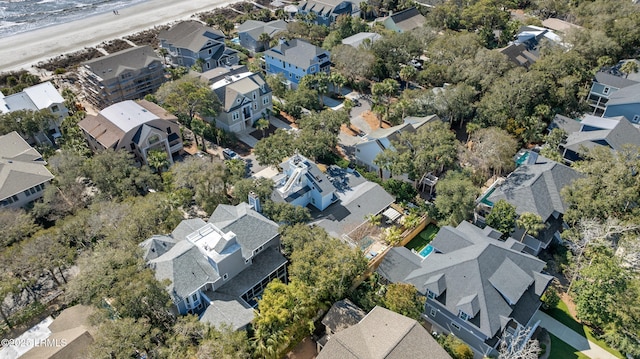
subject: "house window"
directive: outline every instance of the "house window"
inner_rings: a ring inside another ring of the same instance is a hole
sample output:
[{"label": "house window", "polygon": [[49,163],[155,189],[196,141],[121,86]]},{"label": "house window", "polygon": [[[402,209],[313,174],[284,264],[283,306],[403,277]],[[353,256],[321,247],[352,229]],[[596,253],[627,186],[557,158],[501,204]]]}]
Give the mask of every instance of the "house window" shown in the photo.
[{"label": "house window", "polygon": [[209,69],[210,68],[210,64],[208,61],[206,64],[206,68]]},{"label": "house window", "polygon": [[197,296],[197,292],[196,294],[193,294],[192,299],[195,303],[198,299]]},{"label": "house window", "polygon": [[451,322],[451,326],[457,330],[460,330],[460,325],[454,322]]},{"label": "house window", "polygon": [[245,264],[249,264],[251,262],[251,258],[247,258],[249,259],[245,259]]},{"label": "house window", "polygon": [[156,143],[160,141],[160,139],[159,135],[155,134],[148,138],[148,144],[152,144]]},{"label": "house window", "polygon": [[607,95],[607,93],[608,95],[610,91],[610,87],[605,87],[603,90],[603,94]]},{"label": "house window", "polygon": [[430,290],[427,290],[427,297],[430,299],[434,299],[436,296],[434,292]]},{"label": "house window", "polygon": [[227,273],[226,272],[223,276],[223,280],[225,280],[226,281],[229,277]]},{"label": "house window", "polygon": [[212,49],[209,49],[208,52],[210,55],[212,53]]},{"label": "house window", "polygon": [[633,123],[638,123],[640,120],[640,115],[635,115],[632,120]]},{"label": "house window", "polygon": [[300,76],[298,75],[296,75],[296,80],[299,80],[300,78]]},{"label": "house window", "polygon": [[171,134],[172,132],[172,131],[171,127],[167,127],[167,134]]},{"label": "house window", "polygon": [[239,112],[237,111],[235,112],[233,112],[232,115],[232,120],[238,120],[239,118]]},{"label": "house window", "polygon": [[254,102],[253,105],[253,109],[256,110],[257,110],[258,106],[256,102]]},{"label": "house window", "polygon": [[269,103],[269,98],[270,97],[266,96],[264,97],[263,98],[263,105],[265,105]]},{"label": "house window", "polygon": [[239,98],[235,101],[238,103],[242,102],[241,101],[241,99]]},{"label": "house window", "polygon": [[257,97],[256,92],[253,92],[252,96],[253,94],[253,99],[254,101]]},{"label": "house window", "polygon": [[51,111],[54,112],[58,112],[59,110],[59,109],[58,105],[54,105],[51,107]]},{"label": "house window", "polygon": [[470,316],[461,310],[459,310],[459,312],[458,317],[463,320],[466,321],[470,318]]},{"label": "house window", "polygon": [[133,150],[135,150],[135,144],[133,143],[130,144],[130,149]]},{"label": "house window", "polygon": [[293,76],[293,74],[291,73],[289,73],[289,77],[292,78]]},{"label": "house window", "polygon": [[436,315],[436,310],[435,308],[431,308],[430,311],[430,316],[435,317]]}]

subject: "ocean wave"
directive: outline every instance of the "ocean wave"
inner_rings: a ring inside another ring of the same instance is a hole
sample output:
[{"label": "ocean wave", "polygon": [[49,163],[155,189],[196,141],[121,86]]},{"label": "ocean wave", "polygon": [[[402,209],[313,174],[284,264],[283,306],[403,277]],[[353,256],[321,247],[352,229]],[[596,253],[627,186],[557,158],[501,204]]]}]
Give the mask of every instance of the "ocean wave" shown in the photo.
[{"label": "ocean wave", "polygon": [[148,0],[18,0],[19,2],[0,0],[0,15],[7,26],[0,26],[0,37],[5,37],[54,25],[71,22],[102,13],[106,13],[140,3]]}]

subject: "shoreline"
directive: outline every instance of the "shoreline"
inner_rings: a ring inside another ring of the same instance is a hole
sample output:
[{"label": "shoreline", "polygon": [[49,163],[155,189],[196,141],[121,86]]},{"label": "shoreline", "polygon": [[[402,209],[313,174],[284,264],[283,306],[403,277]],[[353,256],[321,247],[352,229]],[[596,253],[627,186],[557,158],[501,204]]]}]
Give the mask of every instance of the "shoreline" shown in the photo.
[{"label": "shoreline", "polygon": [[110,12],[94,14],[83,19],[45,27],[17,34],[7,37],[0,38],[0,72],[9,72],[23,69],[30,70],[34,64],[60,55],[77,51],[89,47],[93,47],[103,42],[116,39],[153,28],[157,26],[191,18],[194,14],[229,5],[241,0],[149,0],[119,9],[119,16]]}]

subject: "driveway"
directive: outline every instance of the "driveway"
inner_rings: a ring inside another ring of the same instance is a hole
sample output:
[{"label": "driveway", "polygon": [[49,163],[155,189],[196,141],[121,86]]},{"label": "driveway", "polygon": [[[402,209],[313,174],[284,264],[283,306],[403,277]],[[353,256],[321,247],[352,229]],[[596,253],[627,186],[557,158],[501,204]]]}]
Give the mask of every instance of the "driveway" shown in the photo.
[{"label": "driveway", "polygon": [[584,337],[548,315],[538,310],[534,315],[531,321],[532,322],[540,321],[540,326],[545,328],[549,332],[590,358],[595,359],[616,359],[618,358],[593,342],[589,341]]}]

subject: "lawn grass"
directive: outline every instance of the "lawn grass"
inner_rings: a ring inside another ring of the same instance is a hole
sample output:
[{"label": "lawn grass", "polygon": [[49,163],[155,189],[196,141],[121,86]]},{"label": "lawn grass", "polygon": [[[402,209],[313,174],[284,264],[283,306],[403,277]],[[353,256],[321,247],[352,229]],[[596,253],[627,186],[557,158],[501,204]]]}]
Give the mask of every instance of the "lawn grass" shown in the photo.
[{"label": "lawn grass", "polygon": [[585,355],[578,351],[574,348],[557,337],[550,333],[549,334],[551,341],[551,350],[549,354],[549,359],[591,359]]},{"label": "lawn grass", "polygon": [[417,236],[404,246],[410,250],[412,249],[419,253],[423,249],[433,240],[438,232],[439,227],[431,223],[426,226],[424,230],[420,232]]},{"label": "lawn grass", "polygon": [[555,319],[562,323],[579,334],[585,337],[590,341],[596,344],[617,357],[623,359],[623,355],[615,349],[609,347],[607,343],[602,340],[597,338],[594,336],[591,328],[578,322],[572,317],[566,304],[561,300],[556,307],[544,311]]}]

